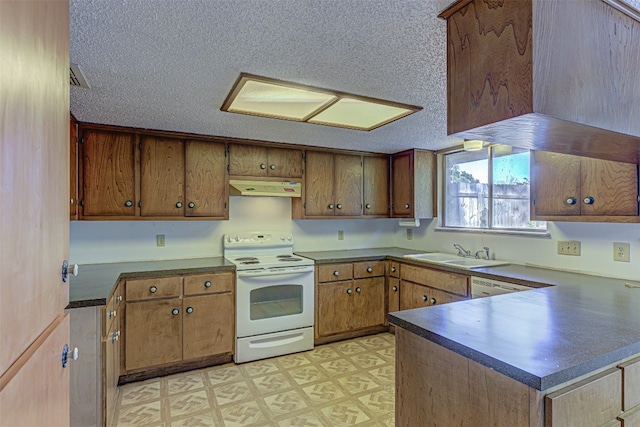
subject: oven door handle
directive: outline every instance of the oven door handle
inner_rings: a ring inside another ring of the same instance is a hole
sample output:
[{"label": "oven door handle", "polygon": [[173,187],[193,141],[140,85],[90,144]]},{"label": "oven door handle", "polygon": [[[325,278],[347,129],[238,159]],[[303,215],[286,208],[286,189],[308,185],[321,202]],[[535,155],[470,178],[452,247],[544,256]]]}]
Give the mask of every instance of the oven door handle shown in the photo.
[{"label": "oven door handle", "polygon": [[309,273],[313,273],[314,269],[313,265],[304,269],[292,271],[281,271],[261,270],[257,271],[253,270],[241,271],[237,271],[237,277],[249,278],[253,278],[257,279],[265,277],[273,278],[275,276],[289,276],[287,277],[305,275]]}]

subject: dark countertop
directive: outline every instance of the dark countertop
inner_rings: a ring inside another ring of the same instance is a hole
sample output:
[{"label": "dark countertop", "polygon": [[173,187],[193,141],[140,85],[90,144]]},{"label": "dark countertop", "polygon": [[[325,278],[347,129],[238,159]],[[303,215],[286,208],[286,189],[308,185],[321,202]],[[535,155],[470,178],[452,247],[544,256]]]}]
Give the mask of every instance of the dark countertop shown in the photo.
[{"label": "dark countertop", "polygon": [[142,277],[148,277],[156,275],[190,274],[225,271],[235,271],[235,266],[223,257],[205,258],[132,262],[96,264],[85,264],[79,265],[79,273],[77,277],[71,276],[69,294],[69,304],[67,308],[74,308],[104,305],[113,291],[116,284],[120,279]]},{"label": "dark countertop", "polygon": [[381,260],[388,258],[402,258],[404,255],[425,252],[427,251],[412,250],[394,247],[387,247],[383,248],[357,249],[349,250],[329,251],[307,252],[297,252],[295,254],[312,259],[318,264],[323,264],[341,262],[354,262],[372,260],[378,259]]},{"label": "dark countertop", "polygon": [[[388,314],[390,322],[536,389],[545,390],[636,354],[640,353],[640,289],[625,287],[626,282],[640,287],[640,282],[602,277],[535,267],[512,264],[500,266],[467,270],[451,267],[445,269],[477,276],[540,287],[527,291],[398,312]],[[392,259],[421,251],[393,248],[366,250],[298,253],[321,262],[347,262],[380,257],[385,251]],[[417,261],[410,264],[437,267],[441,266]]]}]

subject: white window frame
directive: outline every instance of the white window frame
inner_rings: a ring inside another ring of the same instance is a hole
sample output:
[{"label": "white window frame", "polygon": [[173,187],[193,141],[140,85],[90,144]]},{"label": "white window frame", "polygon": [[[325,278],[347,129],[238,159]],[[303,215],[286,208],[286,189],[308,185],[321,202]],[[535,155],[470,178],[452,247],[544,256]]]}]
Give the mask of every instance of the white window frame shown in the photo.
[{"label": "white window frame", "polygon": [[[492,228],[493,214],[493,195],[492,148],[498,144],[492,144],[482,149],[487,151],[489,187],[488,190],[488,217],[491,226],[486,228],[473,227],[445,226],[446,204],[446,180],[447,178],[446,155],[463,151],[463,147],[458,147],[437,152],[438,186],[437,184],[438,198],[438,221],[435,231],[479,233],[484,234],[495,234],[522,235],[534,237],[549,237],[548,228],[546,225],[544,229],[520,228]],[[545,223],[547,221],[539,221]]]}]

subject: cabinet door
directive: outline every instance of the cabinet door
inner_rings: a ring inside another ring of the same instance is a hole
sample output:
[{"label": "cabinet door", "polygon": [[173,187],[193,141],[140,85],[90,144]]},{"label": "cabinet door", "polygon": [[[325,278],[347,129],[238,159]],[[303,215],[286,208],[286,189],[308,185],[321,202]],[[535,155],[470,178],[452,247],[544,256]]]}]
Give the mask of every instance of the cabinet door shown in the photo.
[{"label": "cabinet door", "polygon": [[333,194],[334,180],[333,176],[334,164],[334,157],[333,153],[323,152],[306,151],[305,183],[305,216],[330,216],[334,215],[334,205]]},{"label": "cabinet door", "polygon": [[232,293],[215,294],[183,298],[183,341],[182,346],[183,360],[187,360],[220,354],[233,352],[234,336],[234,299]]},{"label": "cabinet door", "polygon": [[[578,202],[582,204],[582,215],[621,216],[634,216],[638,214],[638,184],[637,165],[589,158],[581,158],[581,168],[580,177],[582,185],[582,200]],[[593,203],[587,204],[584,199],[589,197],[593,198]]]},{"label": "cabinet door", "polygon": [[102,353],[104,358],[103,362],[104,368],[103,387],[104,411],[105,425],[110,427],[113,423],[113,419],[115,415],[115,409],[117,400],[118,388],[117,390],[119,375],[119,364],[120,360],[119,355],[120,350],[119,331],[117,328],[112,328],[106,338],[102,341],[103,348]]},{"label": "cabinet door", "polygon": [[431,288],[410,282],[402,280],[400,282],[400,310],[404,310],[429,306],[431,297],[430,292]]},{"label": "cabinet door", "polygon": [[83,190],[82,211],[84,216],[135,216],[135,138],[133,134],[84,129],[83,133],[84,143],[82,149],[82,182]]},{"label": "cabinet door", "polygon": [[279,148],[268,148],[268,175],[272,177],[295,178],[302,178],[302,150]]},{"label": "cabinet door", "polygon": [[185,174],[184,143],[180,140],[174,139],[144,136],[142,142],[141,169],[141,216],[184,216],[184,190]]},{"label": "cabinet door", "polygon": [[176,362],[182,360],[182,301],[178,298],[164,300],[154,300],[142,302],[130,303],[125,304],[125,366],[127,371]]},{"label": "cabinet door", "polygon": [[351,315],[353,295],[353,281],[342,281],[340,282],[331,282],[318,285],[317,296],[317,312],[318,314],[317,323],[318,336],[327,336],[351,330],[351,325],[354,317]]},{"label": "cabinet door", "polygon": [[582,202],[580,187],[580,157],[540,151],[533,151],[531,158],[531,172],[533,193],[532,198],[534,205],[535,215],[539,216],[550,215],[579,215]]},{"label": "cabinet door", "polygon": [[209,217],[228,218],[227,204],[228,200],[228,176],[226,168],[227,158],[225,154],[226,146],[222,143],[195,141],[186,141],[185,150],[185,215],[196,217]]},{"label": "cabinet door", "polygon": [[363,183],[364,181],[363,194],[364,208],[363,215],[389,216],[389,157],[377,157],[363,156]]},{"label": "cabinet door", "polygon": [[73,220],[77,219],[78,211],[78,126],[76,121],[71,116],[70,125],[70,165],[69,169],[70,183],[69,193],[70,211],[70,219]]},{"label": "cabinet door", "polygon": [[354,280],[353,284],[354,288],[352,314],[352,329],[360,329],[384,324],[385,320],[385,297],[385,281],[384,277],[371,278]]},{"label": "cabinet door", "polygon": [[229,174],[232,176],[243,176],[266,177],[268,173],[268,160],[267,147],[256,145],[229,144]]},{"label": "cabinet door", "polygon": [[406,217],[410,218],[414,217],[413,203],[414,199],[413,176],[414,176],[413,165],[413,156],[411,152],[407,152],[399,155],[392,156],[391,195],[392,200],[391,207],[391,217]]},{"label": "cabinet door", "polygon": [[362,216],[363,182],[363,174],[362,157],[357,155],[335,154],[334,163],[335,167],[334,172],[334,187],[335,215],[346,216]]},{"label": "cabinet door", "polygon": [[400,310],[400,280],[396,278],[388,278],[388,312],[394,312]]}]

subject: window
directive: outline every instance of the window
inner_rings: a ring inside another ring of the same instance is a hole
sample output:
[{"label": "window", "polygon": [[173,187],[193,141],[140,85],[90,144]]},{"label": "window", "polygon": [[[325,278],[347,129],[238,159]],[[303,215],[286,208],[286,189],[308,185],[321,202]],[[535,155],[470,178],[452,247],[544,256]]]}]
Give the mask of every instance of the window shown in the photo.
[{"label": "window", "polygon": [[445,173],[443,225],[446,227],[527,231],[546,231],[546,221],[530,221],[530,175],[529,150],[503,145],[495,145],[476,151],[464,151],[446,154],[444,158]]}]

